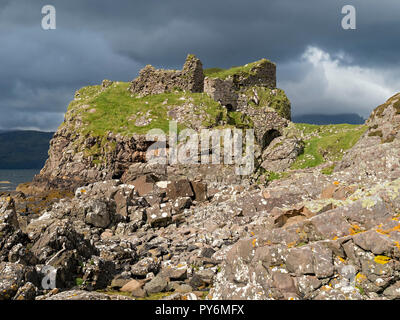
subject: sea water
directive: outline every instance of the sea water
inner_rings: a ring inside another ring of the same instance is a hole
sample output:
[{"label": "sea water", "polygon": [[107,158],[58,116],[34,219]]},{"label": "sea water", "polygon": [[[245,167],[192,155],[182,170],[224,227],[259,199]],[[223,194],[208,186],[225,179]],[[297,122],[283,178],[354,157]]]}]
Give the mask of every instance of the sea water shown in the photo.
[{"label": "sea water", "polygon": [[40,172],[40,169],[28,169],[12,170],[8,170],[0,169],[0,192],[3,191],[11,191],[16,189],[16,188],[19,184],[32,181],[33,177]]}]

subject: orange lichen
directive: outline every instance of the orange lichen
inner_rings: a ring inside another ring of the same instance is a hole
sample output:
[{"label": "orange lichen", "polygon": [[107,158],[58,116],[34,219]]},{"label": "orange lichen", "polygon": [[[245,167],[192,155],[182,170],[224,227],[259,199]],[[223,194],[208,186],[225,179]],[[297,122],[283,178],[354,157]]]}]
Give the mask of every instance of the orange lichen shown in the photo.
[{"label": "orange lichen", "polygon": [[288,243],[287,246],[289,248],[291,248],[295,246],[297,242],[295,241]]},{"label": "orange lichen", "polygon": [[381,223],[375,230],[375,231],[381,234],[385,235],[389,235],[390,233],[395,231],[400,232],[400,224],[399,224],[396,226],[392,228],[385,230],[381,229],[382,225]]},{"label": "orange lichen", "polygon": [[350,235],[354,235],[362,232],[364,231],[360,228],[360,226],[353,224],[355,225],[352,225],[349,229],[349,231]]},{"label": "orange lichen", "polygon": [[375,257],[374,260],[376,263],[381,264],[383,265],[388,263],[391,259],[392,258],[385,256],[379,255]]},{"label": "orange lichen", "polygon": [[257,239],[253,239],[252,244],[253,247],[256,247]]},{"label": "orange lichen", "polygon": [[360,273],[359,272],[356,276],[356,280],[357,282],[361,282],[367,280],[367,278],[364,274]]}]

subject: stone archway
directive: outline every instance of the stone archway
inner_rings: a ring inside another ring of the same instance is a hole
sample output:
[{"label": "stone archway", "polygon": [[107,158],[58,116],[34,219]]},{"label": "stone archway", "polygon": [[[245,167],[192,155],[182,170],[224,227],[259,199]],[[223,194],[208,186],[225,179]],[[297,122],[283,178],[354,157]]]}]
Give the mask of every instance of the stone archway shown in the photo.
[{"label": "stone archway", "polygon": [[281,136],[281,134],[278,130],[274,129],[271,129],[264,133],[262,140],[262,150],[263,150],[268,147],[271,142],[276,138],[280,136]]},{"label": "stone archway", "polygon": [[232,105],[233,104],[226,104],[225,107],[226,108],[228,112],[233,111],[234,111],[234,109]]}]

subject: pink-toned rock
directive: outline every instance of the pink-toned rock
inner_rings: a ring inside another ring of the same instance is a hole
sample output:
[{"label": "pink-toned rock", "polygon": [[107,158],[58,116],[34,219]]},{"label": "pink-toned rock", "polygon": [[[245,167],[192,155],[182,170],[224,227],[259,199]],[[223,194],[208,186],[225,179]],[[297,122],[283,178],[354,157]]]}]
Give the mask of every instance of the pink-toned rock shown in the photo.
[{"label": "pink-toned rock", "polygon": [[120,290],[122,292],[133,292],[142,288],[144,284],[138,281],[133,279],[124,285]]},{"label": "pink-toned rock", "polygon": [[100,237],[101,237],[102,240],[108,239],[112,237],[113,235],[113,234],[111,230],[107,230],[103,232]]}]

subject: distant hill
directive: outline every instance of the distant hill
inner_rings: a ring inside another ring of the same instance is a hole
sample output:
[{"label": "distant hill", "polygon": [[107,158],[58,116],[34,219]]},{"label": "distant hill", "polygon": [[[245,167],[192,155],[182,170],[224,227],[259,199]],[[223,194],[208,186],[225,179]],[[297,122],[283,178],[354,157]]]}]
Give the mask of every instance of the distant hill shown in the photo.
[{"label": "distant hill", "polygon": [[296,123],[304,123],[320,125],[333,124],[340,124],[344,123],[351,124],[363,124],[366,120],[357,114],[338,114],[334,115],[312,114],[306,114],[304,115],[292,116],[292,121]]},{"label": "distant hill", "polygon": [[33,131],[0,131],[0,169],[38,169],[42,168],[48,156],[49,143],[54,133]]}]

